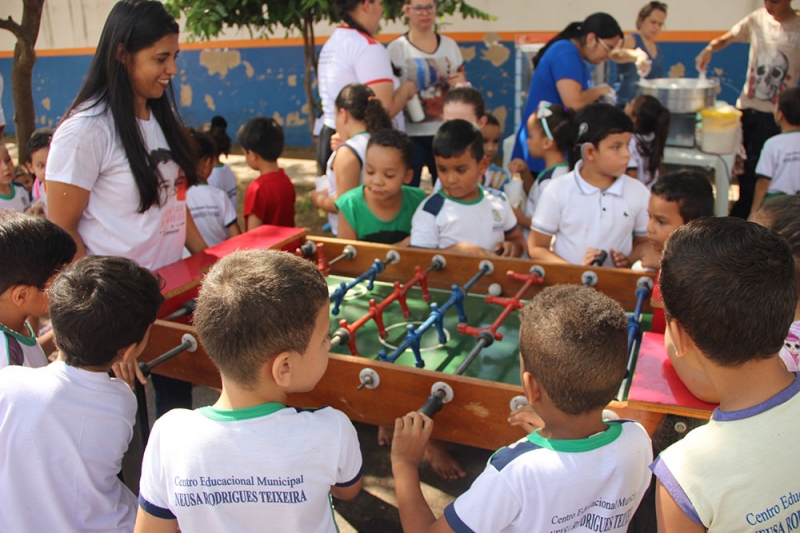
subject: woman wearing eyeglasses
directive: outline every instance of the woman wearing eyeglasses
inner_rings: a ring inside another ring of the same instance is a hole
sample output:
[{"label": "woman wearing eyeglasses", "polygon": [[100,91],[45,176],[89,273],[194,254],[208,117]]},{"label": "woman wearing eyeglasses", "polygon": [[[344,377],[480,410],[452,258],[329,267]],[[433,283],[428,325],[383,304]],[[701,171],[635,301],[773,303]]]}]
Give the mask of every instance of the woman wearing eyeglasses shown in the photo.
[{"label": "woman wearing eyeglasses", "polygon": [[643,7],[639,12],[636,23],[637,32],[627,35],[620,50],[611,51],[610,58],[618,64],[617,69],[619,80],[619,86],[617,90],[617,105],[625,105],[638,94],[640,78],[653,79],[665,77],[663,56],[660,52],[655,40],[662,30],[667,14],[667,5],[653,0]]},{"label": "woman wearing eyeglasses", "polygon": [[509,168],[512,173],[524,170],[523,162],[534,175],[544,169],[544,160],[533,157],[529,152],[527,146],[528,132],[526,126],[528,119],[536,110],[542,100],[576,111],[614,92],[609,85],[592,86],[591,76],[584,61],[597,65],[607,60],[611,52],[620,45],[624,36],[619,24],[611,15],[604,13],[594,13],[582,22],[573,22],[553,38],[538,52],[533,61],[535,69],[530,84],[526,104],[519,128]]},{"label": "woman wearing eyeglasses", "polygon": [[409,27],[408,32],[390,43],[387,48],[393,64],[400,72],[401,80],[412,80],[417,84],[419,98],[424,115],[416,117],[409,115],[406,120],[406,130],[414,142],[414,159],[413,164],[414,176],[410,185],[419,186],[422,168],[427,165],[435,183],[437,176],[436,168],[431,147],[432,139],[442,122],[442,108],[445,96],[450,87],[466,83],[461,51],[454,40],[435,31],[436,14],[436,0],[405,0],[403,11],[407,18]]},{"label": "woman wearing eyeglasses", "polygon": [[344,23],[331,34],[320,53],[318,67],[318,85],[323,111],[322,121],[324,125],[320,134],[317,150],[317,161],[320,169],[324,169],[331,154],[330,140],[335,132],[335,100],[342,89],[353,82],[369,86],[392,117],[398,116],[394,124],[400,129],[404,129],[402,110],[407,102],[416,92],[416,85],[412,82],[401,83],[394,74],[388,52],[384,46],[372,36],[379,28],[383,12],[383,0],[332,0],[332,8],[335,16]]}]

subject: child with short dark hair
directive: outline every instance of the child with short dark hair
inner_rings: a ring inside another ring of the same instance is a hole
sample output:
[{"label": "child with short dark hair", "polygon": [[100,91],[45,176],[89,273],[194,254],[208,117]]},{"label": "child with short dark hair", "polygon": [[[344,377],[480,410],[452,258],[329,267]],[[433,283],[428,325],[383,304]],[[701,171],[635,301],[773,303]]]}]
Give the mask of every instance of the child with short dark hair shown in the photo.
[{"label": "child with short dark hair", "polygon": [[296,194],[293,184],[283,169],[278,166],[278,160],[284,149],[284,130],[273,118],[257,117],[250,120],[239,130],[238,137],[239,143],[244,150],[247,164],[262,174],[247,187],[244,205],[245,232],[264,224],[289,227],[295,227],[295,204]]},{"label": "child with short dark hair", "polygon": [[[581,157],[572,172],[552,180],[541,196],[532,219],[529,249],[530,258],[565,263],[591,265],[606,252],[606,259],[600,266],[615,267],[629,267],[635,247],[642,246],[646,241],[648,190],[642,183],[625,174],[630,158],[629,145],[633,128],[632,120],[620,109],[608,104],[592,104],[582,109],[577,115],[575,121],[578,126],[575,157]],[[554,236],[555,242],[552,253],[549,247]]]},{"label": "child with short dark hair", "polygon": [[647,245],[640,248],[641,254],[640,258],[632,257],[634,261],[632,268],[636,270],[658,270],[664,244],[671,233],[680,226],[700,217],[714,216],[714,202],[713,189],[708,179],[697,171],[685,170],[663,175],[653,184],[648,202]]},{"label": "child with short dark hair", "polygon": [[33,201],[39,205],[32,208],[40,212],[46,214],[47,200],[45,175],[46,177],[46,166],[50,145],[53,135],[53,130],[48,128],[42,128],[35,131],[28,140],[26,144],[27,155],[26,166],[30,172],[34,175],[35,179],[33,187]]},{"label": "child with short dark hair", "polygon": [[800,87],[792,87],[784,90],[778,100],[778,106],[775,112],[775,121],[781,129],[781,133],[768,139],[764,144],[755,170],[756,176],[756,183],[751,212],[755,213],[764,201],[781,195],[796,194],[800,191]]},{"label": "child with short dark hair", "polygon": [[661,265],[660,287],[675,355],[691,367],[703,370],[719,396],[719,408],[714,411],[709,423],[694,430],[662,453],[651,468],[658,479],[655,497],[660,531],[782,531],[798,510],[795,494],[797,490],[796,446],[800,436],[800,380],[797,373],[789,372],[778,355],[794,317],[798,299],[796,264],[788,244],[780,235],[764,227],[732,217],[706,217],[678,228],[667,241]]},{"label": "child with short dark hair", "polygon": [[[436,133],[432,145],[442,189],[421,203],[412,220],[411,246],[440,249],[472,254],[489,255],[498,254],[518,257],[523,252],[525,243],[508,200],[503,192],[484,188],[480,183],[488,166],[483,149],[483,138],[480,132],[473,124],[461,119],[454,119],[444,123]],[[448,96],[453,93],[461,88],[449,91]]]},{"label": "child with short dark hair", "polygon": [[[212,139],[209,134],[203,133],[197,130],[190,130],[190,135],[195,145],[195,154],[197,162],[197,167],[196,171],[198,182],[190,187],[187,192],[187,206],[198,230],[208,246],[214,246],[234,236],[241,234],[238,222],[236,209],[224,190],[211,186],[207,181],[213,168],[216,157],[216,150]],[[184,256],[189,255],[188,249],[184,251]]]},{"label": "child with short dark hair", "polygon": [[420,188],[407,186],[413,178],[413,145],[409,135],[397,130],[385,129],[377,132],[371,136],[367,146],[364,173],[364,184],[341,195],[335,202],[338,212],[338,237],[342,238],[389,244],[407,245],[410,237],[412,217],[418,206],[427,196]]},{"label": "child with short dark hair", "polygon": [[396,421],[392,452],[392,463],[401,521],[405,531],[550,531],[595,530],[624,532],[648,487],[651,476],[648,466],[652,460],[651,442],[643,426],[628,420],[603,421],[602,411],[614,397],[627,371],[627,320],[620,304],[593,289],[574,285],[556,285],[543,289],[520,313],[520,379],[533,411],[540,416],[545,425],[517,442],[496,452],[472,486],[445,509],[444,516],[436,520],[420,489],[418,466],[424,444],[432,432],[433,421],[420,413],[410,413]]},{"label": "child with short dark hair", "polygon": [[40,367],[47,365],[48,361],[45,353],[37,341],[36,332],[26,320],[30,317],[46,317],[48,300],[46,290],[60,270],[71,262],[76,252],[75,242],[67,232],[43,218],[7,210],[0,210],[0,290],[0,368],[13,365]]},{"label": "child with short dark hair", "polygon": [[211,121],[208,132],[214,144],[215,151],[213,168],[207,180],[209,185],[213,186],[226,192],[234,207],[238,208],[238,185],[236,177],[230,167],[226,164],[222,163],[221,158],[222,155],[229,156],[232,144],[231,140],[227,133],[227,122],[223,116],[214,116]]},{"label": "child with short dark hair", "polygon": [[663,164],[664,153],[671,120],[671,112],[654,97],[649,95],[638,95],[625,106],[625,112],[633,119],[634,129],[629,148],[631,156],[626,173],[642,182],[650,189],[658,177]]},{"label": "child with short dark hair", "polygon": [[21,213],[26,211],[31,205],[27,191],[20,185],[14,183],[14,164],[7,147],[0,140],[0,209],[7,209],[16,211]]},{"label": "child with short dark hair", "polygon": [[[158,280],[147,270],[128,259],[100,256],[86,256],[64,270],[51,285],[49,310],[61,354],[59,360],[43,368],[8,367],[0,371],[0,436],[6,460],[0,462],[0,488],[9,511],[0,514],[0,531],[132,531],[137,505],[136,498],[117,476],[133,433],[137,404],[135,396],[123,381],[109,376],[108,372],[115,363],[133,363],[147,344],[149,330],[163,301]],[[31,505],[40,499],[48,505]]]},{"label": "child with short dark hair", "polygon": [[311,391],[324,374],[328,361],[330,321],[328,286],[315,264],[285,252],[262,250],[236,251],[217,262],[205,277],[198,298],[194,321],[200,339],[221,375],[222,393],[215,405],[192,411],[179,409],[170,411],[155,423],[145,452],[139,494],[140,507],[135,531],[178,531],[189,533],[201,531],[261,531],[266,526],[275,531],[336,531],[329,498],[351,499],[360,491],[362,460],[355,428],[343,413],[331,408],[312,410],[285,407],[288,393]]}]

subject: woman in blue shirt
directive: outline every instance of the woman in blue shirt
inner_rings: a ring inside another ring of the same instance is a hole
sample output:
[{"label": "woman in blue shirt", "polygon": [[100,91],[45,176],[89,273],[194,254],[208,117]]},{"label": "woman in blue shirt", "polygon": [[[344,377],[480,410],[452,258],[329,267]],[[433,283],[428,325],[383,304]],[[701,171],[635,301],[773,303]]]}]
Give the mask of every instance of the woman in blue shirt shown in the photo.
[{"label": "woman in blue shirt", "polygon": [[526,124],[529,116],[536,111],[541,100],[567,107],[576,111],[613,92],[609,85],[592,86],[591,77],[584,61],[596,65],[601,64],[609,58],[609,54],[622,43],[623,33],[618,23],[611,15],[604,13],[596,13],[589,16],[585,21],[572,23],[547,43],[534,58],[534,73],[532,77],[525,106],[511,159],[523,159],[533,174],[545,169],[543,160],[531,157],[528,152],[527,143],[528,134]]},{"label": "woman in blue shirt", "polygon": [[667,5],[653,0],[643,7],[638,14],[636,25],[638,31],[625,37],[622,49],[610,54],[611,59],[617,63],[619,86],[617,90],[617,105],[623,105],[629,102],[638,94],[640,77],[638,66],[640,61],[650,62],[649,73],[643,78],[652,79],[665,77],[664,66],[664,59],[655,41],[662,30],[667,14]]}]

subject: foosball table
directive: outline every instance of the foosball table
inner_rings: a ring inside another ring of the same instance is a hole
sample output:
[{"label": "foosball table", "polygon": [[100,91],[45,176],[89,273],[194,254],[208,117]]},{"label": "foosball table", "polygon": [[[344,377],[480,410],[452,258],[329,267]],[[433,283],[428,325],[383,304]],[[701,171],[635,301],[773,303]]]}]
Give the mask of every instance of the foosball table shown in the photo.
[{"label": "foosball table", "polygon": [[[333,406],[355,421],[390,427],[396,418],[416,409],[437,416],[433,437],[494,450],[524,435],[506,421],[511,410],[526,403],[520,383],[518,338],[519,328],[518,310],[544,286],[567,283],[589,285],[617,300],[629,313],[629,375],[621,385],[618,400],[608,406],[620,417],[638,420],[652,433],[666,413],[687,414],[687,407],[680,404],[681,391],[662,390],[663,370],[669,364],[661,347],[649,339],[646,378],[636,374],[643,329],[647,329],[652,278],[629,270],[540,263],[501,257],[480,257],[305,235],[302,229],[263,226],[158,271],[165,281],[165,301],[141,359],[153,372],[214,388],[221,387],[219,373],[195,338],[190,315],[204,274],[217,259],[237,249],[272,248],[298,254],[316,263],[328,282],[331,300],[332,346],[328,368],[320,383],[310,393],[290,395],[289,404],[300,407]],[[707,418],[710,407],[693,406],[688,415]],[[638,392],[647,400],[633,405],[626,400]],[[640,389],[653,386],[660,390],[656,396]]]}]

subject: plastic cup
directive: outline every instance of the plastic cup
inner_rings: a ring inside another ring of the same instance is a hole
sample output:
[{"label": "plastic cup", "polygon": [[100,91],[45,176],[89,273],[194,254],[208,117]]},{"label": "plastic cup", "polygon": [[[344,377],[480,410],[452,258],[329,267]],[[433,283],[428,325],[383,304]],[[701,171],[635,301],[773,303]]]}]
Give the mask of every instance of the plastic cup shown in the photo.
[{"label": "plastic cup", "polygon": [[420,122],[425,119],[425,114],[418,94],[416,94],[406,103],[406,109],[408,113],[409,117],[412,122]]},{"label": "plastic cup", "polygon": [[513,179],[505,185],[504,190],[508,198],[510,205],[515,208],[519,207],[521,201],[523,188],[523,184],[522,180]]}]

